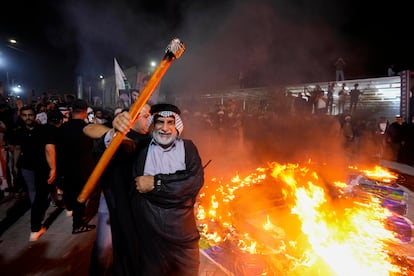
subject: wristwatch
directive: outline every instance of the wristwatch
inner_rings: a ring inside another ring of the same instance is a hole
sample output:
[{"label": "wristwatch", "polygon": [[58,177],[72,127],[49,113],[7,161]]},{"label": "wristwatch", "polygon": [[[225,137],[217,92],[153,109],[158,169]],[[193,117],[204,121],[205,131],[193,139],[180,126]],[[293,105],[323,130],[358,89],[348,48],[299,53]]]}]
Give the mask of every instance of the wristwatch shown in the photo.
[{"label": "wristwatch", "polygon": [[156,175],[155,177],[154,175],[154,187],[155,191],[159,192],[160,190],[161,192],[162,184],[160,177]]}]

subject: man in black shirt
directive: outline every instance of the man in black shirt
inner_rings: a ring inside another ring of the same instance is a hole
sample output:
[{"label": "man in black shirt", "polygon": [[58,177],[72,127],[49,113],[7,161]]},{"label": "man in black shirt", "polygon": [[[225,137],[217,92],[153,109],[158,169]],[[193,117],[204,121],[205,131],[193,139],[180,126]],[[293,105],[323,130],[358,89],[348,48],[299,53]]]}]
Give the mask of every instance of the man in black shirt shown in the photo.
[{"label": "man in black shirt", "polygon": [[86,101],[77,98],[73,103],[72,108],[72,118],[60,127],[60,134],[57,148],[59,163],[59,173],[64,191],[64,199],[67,209],[73,211],[73,228],[72,233],[75,234],[90,231],[94,229],[96,225],[89,225],[84,219],[85,209],[85,205],[78,202],[77,198],[92,171],[94,167],[94,161],[92,151],[94,145],[94,141],[83,133],[83,129],[87,124],[85,120],[87,116],[87,111],[88,105]]},{"label": "man in black shirt", "polygon": [[50,134],[43,125],[37,124],[35,120],[35,109],[29,106],[25,106],[20,109],[20,116],[25,125],[17,128],[11,135],[10,143],[14,152],[14,168],[16,175],[20,169],[28,188],[29,196],[31,203],[31,228],[30,241],[37,241],[39,237],[45,233],[46,229],[42,224],[43,217],[49,205],[48,197],[51,185],[54,181],[56,176],[56,137]]}]

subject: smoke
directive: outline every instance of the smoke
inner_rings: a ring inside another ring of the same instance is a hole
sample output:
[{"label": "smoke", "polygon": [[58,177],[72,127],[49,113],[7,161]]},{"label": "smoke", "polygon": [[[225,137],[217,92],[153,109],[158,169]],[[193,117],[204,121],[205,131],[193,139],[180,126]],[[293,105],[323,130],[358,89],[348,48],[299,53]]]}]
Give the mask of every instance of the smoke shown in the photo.
[{"label": "smoke", "polygon": [[[165,48],[173,38],[178,37],[186,44],[186,50],[179,60],[174,62],[161,83],[161,93],[186,99],[195,98],[199,95],[230,87],[239,87],[239,77],[241,72],[245,77],[249,87],[285,85],[295,83],[329,81],[334,79],[334,63],[339,56],[343,56],[348,65],[345,72],[347,78],[352,77],[352,64],[358,59],[361,71],[369,57],[362,42],[357,48],[351,39],[350,18],[345,15],[351,12],[351,4],[343,3],[340,11],[337,4],[313,2],[308,4],[266,0],[256,1],[236,1],[228,0],[217,3],[198,1],[171,1],[151,2],[121,1],[92,2],[76,1],[61,6],[60,10],[64,15],[68,37],[77,37],[75,45],[63,36],[59,43],[70,45],[78,57],[77,70],[79,74],[96,76],[104,70],[108,76],[113,74],[113,57],[117,58],[124,69],[134,65],[144,69],[150,60],[162,59]],[[244,126],[245,134],[253,133],[259,135],[246,140],[241,149],[232,151],[238,157],[232,158],[245,164],[247,159],[253,165],[266,160],[256,158],[269,155],[269,159],[276,156],[286,160],[296,160],[305,158],[316,158],[325,161],[327,149],[337,153],[340,149],[341,142],[322,132],[319,137],[316,131],[321,126],[307,127],[315,122],[302,121],[286,126],[283,121],[293,122],[279,109],[278,118],[268,118],[272,123],[268,129],[254,129],[259,125],[254,121]],[[208,157],[212,147],[224,146],[211,155],[215,160],[232,142],[219,142],[219,134],[201,142],[202,150]],[[344,156],[343,151],[329,156]],[[299,128],[302,134],[297,134]],[[197,133],[204,133],[202,129]]]},{"label": "smoke", "polygon": [[[401,33],[410,22],[409,9],[402,9],[397,5],[391,6],[379,3],[375,4],[376,13],[372,13],[372,6],[355,1],[317,1],[247,0],[199,1],[195,0],[147,1],[114,0],[110,1],[44,1],[40,3],[26,3],[22,8],[19,2],[7,1],[3,10],[36,10],[44,13],[30,19],[30,24],[17,26],[11,17],[4,17],[3,28],[12,34],[20,32],[38,47],[31,45],[27,49],[37,57],[30,69],[52,59],[53,65],[44,67],[44,78],[52,83],[75,82],[75,75],[95,76],[100,74],[113,75],[113,57],[116,57],[125,69],[132,66],[145,67],[150,60],[160,59],[166,46],[176,36],[187,44],[187,51],[163,80],[163,89],[169,93],[195,93],[237,84],[241,71],[253,87],[277,83],[284,84],[333,80],[333,63],[341,55],[347,63],[346,79],[385,75],[388,64],[394,63],[399,70],[406,69],[412,64],[412,55],[406,55],[410,50],[409,36],[393,35],[397,26]],[[33,77],[38,82],[39,78]]]},{"label": "smoke", "polygon": [[[77,38],[76,46],[71,45],[78,56],[77,73],[95,75],[103,72],[111,76],[113,69],[113,57],[116,57],[124,69],[132,66],[145,67],[151,59],[161,59],[165,48],[173,38],[178,37],[186,44],[186,51],[164,78],[162,91],[170,94],[179,95],[198,94],[211,90],[238,85],[240,72],[244,75],[251,87],[328,80],[334,79],[334,61],[340,56],[347,58],[346,52],[353,49],[338,30],[338,26],[347,25],[346,17],[337,11],[334,4],[323,4],[302,5],[280,1],[232,1],[228,0],[217,3],[198,1],[163,1],[151,4],[138,1],[105,1],[106,4],[80,1],[70,2],[70,5],[62,5],[60,9],[64,16],[68,34]],[[359,59],[365,55],[364,48],[360,46],[358,52],[354,52]],[[363,64],[363,60],[358,61]]]},{"label": "smoke", "polygon": [[[211,20],[200,20],[199,15],[190,11],[186,24],[193,31],[193,35],[184,38],[191,52],[185,54],[173,74],[185,89],[193,92],[211,90],[218,87],[238,85],[240,71],[246,76],[251,86],[261,86],[327,79],[333,75],[333,61],[337,58],[338,52],[342,52],[342,43],[330,27],[320,22],[304,23],[283,15],[283,10],[278,10],[271,6],[269,1],[251,2],[247,1],[241,4],[232,5],[230,9],[214,15],[206,14],[203,15]],[[184,30],[183,34],[192,34],[192,32]]]}]

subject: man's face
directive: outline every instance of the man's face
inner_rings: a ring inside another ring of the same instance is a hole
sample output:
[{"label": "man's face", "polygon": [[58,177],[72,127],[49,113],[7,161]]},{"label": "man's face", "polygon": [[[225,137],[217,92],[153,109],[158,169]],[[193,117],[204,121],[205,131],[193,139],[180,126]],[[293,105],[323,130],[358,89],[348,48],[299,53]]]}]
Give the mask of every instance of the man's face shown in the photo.
[{"label": "man's face", "polygon": [[135,122],[132,127],[133,130],[141,134],[147,134],[148,132],[148,124],[147,126],[148,119],[150,115],[150,107],[147,103],[142,109],[137,118]]},{"label": "man's face", "polygon": [[102,119],[103,117],[103,113],[100,111],[96,111],[95,116],[96,117]]},{"label": "man's face", "polygon": [[173,117],[163,117],[159,116],[155,121],[154,124],[154,128],[152,132],[153,137],[157,143],[163,146],[168,146],[172,144],[177,137],[177,132],[175,122],[175,118]]},{"label": "man's face", "polygon": [[26,125],[31,126],[35,123],[35,113],[31,110],[26,110],[22,111],[20,116]]},{"label": "man's face", "polygon": [[133,103],[134,102],[138,99],[139,96],[139,93],[135,91],[131,93],[131,97]]}]

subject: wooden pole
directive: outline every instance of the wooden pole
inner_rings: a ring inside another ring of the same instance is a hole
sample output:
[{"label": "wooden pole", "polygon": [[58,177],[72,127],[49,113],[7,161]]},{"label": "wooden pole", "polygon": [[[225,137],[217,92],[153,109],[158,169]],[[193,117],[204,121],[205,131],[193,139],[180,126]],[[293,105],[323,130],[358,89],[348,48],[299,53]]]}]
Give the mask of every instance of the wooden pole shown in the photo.
[{"label": "wooden pole", "polygon": [[[136,101],[131,107],[129,112],[132,118],[130,128],[138,116],[141,110],[150,97],[164,75],[173,61],[181,56],[185,49],[184,44],[178,39],[173,39],[167,48],[166,53],[160,63],[157,67]],[[93,170],[84,187],[77,199],[79,203],[84,203],[89,197],[95,188],[99,179],[120,145],[127,132],[123,133],[117,132],[113,139],[106,149]]]}]

